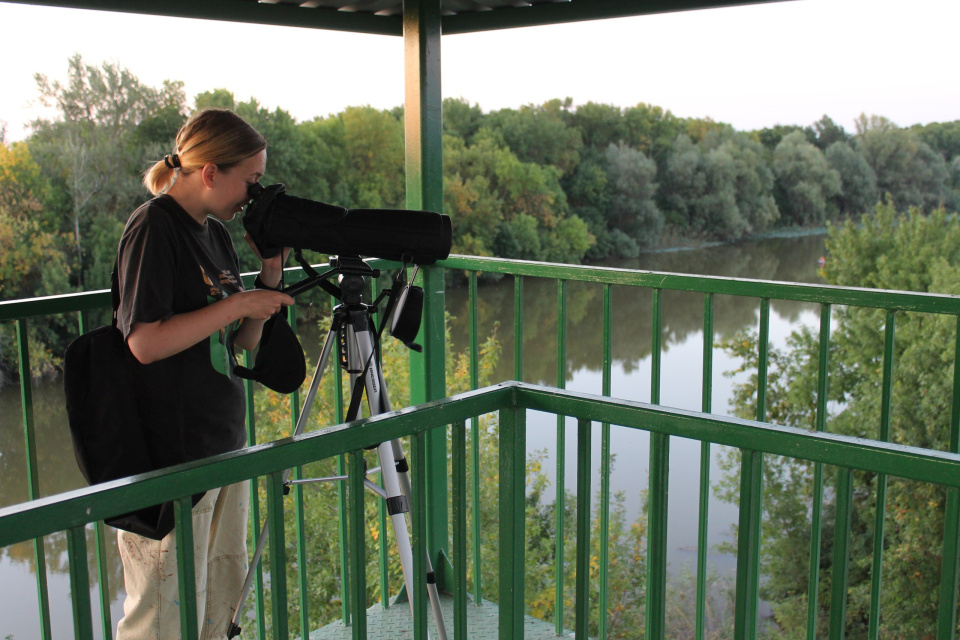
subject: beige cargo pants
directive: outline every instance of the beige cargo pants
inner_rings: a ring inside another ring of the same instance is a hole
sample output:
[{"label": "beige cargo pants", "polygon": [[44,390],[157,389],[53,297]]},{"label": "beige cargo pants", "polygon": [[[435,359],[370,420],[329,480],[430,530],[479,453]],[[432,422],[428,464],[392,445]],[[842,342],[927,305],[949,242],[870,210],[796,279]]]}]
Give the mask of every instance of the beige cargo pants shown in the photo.
[{"label": "beige cargo pants", "polygon": [[[249,483],[245,482],[208,491],[192,511],[196,581],[197,613],[201,640],[221,640],[225,638],[238,601],[248,566],[246,543]],[[180,614],[177,572],[175,530],[159,541],[118,530],[118,545],[123,566],[126,595],[123,606],[124,616],[118,623],[116,640],[177,640],[180,636]]]}]

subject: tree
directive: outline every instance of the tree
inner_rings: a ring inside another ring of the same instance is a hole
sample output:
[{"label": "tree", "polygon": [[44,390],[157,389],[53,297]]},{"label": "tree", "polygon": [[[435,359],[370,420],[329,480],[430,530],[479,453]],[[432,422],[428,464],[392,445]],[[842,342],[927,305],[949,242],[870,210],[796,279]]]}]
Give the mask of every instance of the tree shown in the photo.
[{"label": "tree", "polygon": [[879,195],[877,184],[876,174],[862,155],[857,152],[846,142],[835,142],[826,148],[825,157],[830,166],[839,174],[840,182],[840,191],[834,197],[834,202],[839,212],[844,215],[857,215],[868,212],[877,203]]},{"label": "tree", "polygon": [[579,153],[582,143],[579,131],[568,125],[564,116],[573,103],[570,99],[562,101],[556,99],[539,106],[527,105],[518,110],[505,109],[489,114],[485,120],[485,127],[501,138],[506,145],[516,156],[522,162],[555,167],[564,175],[570,173],[579,162]]},{"label": "tree", "polygon": [[780,212],[773,195],[774,175],[768,164],[765,151],[762,145],[750,136],[727,129],[722,129],[707,134],[703,142],[704,148],[719,150],[729,157],[733,165],[735,195],[739,216],[746,223],[742,233],[760,233],[771,227],[780,217]]},{"label": "tree", "polygon": [[[68,62],[68,79],[64,85],[41,74],[35,75],[42,103],[57,108],[58,119],[34,121],[30,144],[38,163],[47,175],[56,176],[56,185],[67,197],[61,209],[73,238],[78,279],[82,288],[86,279],[85,260],[92,257],[86,255],[84,238],[96,215],[124,220],[145,194],[139,172],[147,152],[155,153],[161,148],[158,141],[146,141],[134,135],[140,124],[159,113],[181,113],[184,108],[183,83],[166,81],[160,90],[142,85],[132,72],[114,63],[105,63],[99,67],[85,64],[80,55],[74,55]],[[93,275],[95,283],[107,280],[103,273]],[[102,264],[110,261],[92,259]]]},{"label": "tree", "polygon": [[623,117],[627,132],[625,139],[626,143],[640,150],[656,161],[658,165],[662,164],[676,136],[684,132],[699,140],[711,129],[721,126],[708,120],[698,121],[686,121],[673,115],[671,112],[660,107],[644,103],[640,103],[635,106],[624,110]]},{"label": "tree", "polygon": [[664,219],[654,199],[658,185],[655,180],[657,168],[655,162],[639,150],[628,147],[623,143],[615,144],[611,143],[606,149],[605,156],[608,168],[611,209],[611,228],[618,229],[642,245],[652,245],[657,239],[663,227]]},{"label": "tree", "polygon": [[580,133],[584,146],[604,150],[608,145],[628,140],[629,134],[627,123],[620,108],[616,106],[589,102],[579,106],[570,115],[570,122]]},{"label": "tree", "polygon": [[[960,290],[960,227],[942,208],[925,216],[915,207],[899,214],[890,200],[855,224],[852,220],[830,230],[825,278],[828,284],[957,294]],[[883,578],[883,601],[897,606],[884,606],[880,632],[881,637],[923,637],[936,634],[937,601],[929,596],[939,588],[945,488],[891,479],[887,488]],[[890,442],[946,451],[951,434],[955,327],[955,318],[911,313],[897,313],[890,428]],[[767,579],[764,597],[772,602],[781,637],[792,637],[804,628],[806,592],[806,561],[795,549],[809,546],[812,466],[799,460],[770,460],[765,471],[763,567]],[[829,351],[829,432],[877,439],[883,384],[883,311],[850,307],[837,310]],[[820,338],[808,328],[791,336],[785,351],[771,354],[767,400],[771,422],[802,428],[815,429]],[[852,637],[866,634],[865,616],[860,615],[869,607],[870,562],[877,479],[873,474],[857,473],[851,558],[860,558],[851,566],[847,634]],[[725,347],[743,360],[745,369],[753,371],[757,365],[755,335],[734,337]],[[736,391],[736,411],[742,417],[755,417],[756,375]],[[819,602],[819,633],[826,633],[830,566],[825,566]],[[834,508],[834,495],[826,493],[824,522],[829,522]],[[828,559],[832,533],[826,527],[820,554]]]},{"label": "tree", "polygon": [[814,144],[823,151],[832,145],[838,142],[849,142],[851,137],[842,126],[837,125],[833,120],[825,114],[820,120],[813,124],[813,128],[816,134],[816,138]]},{"label": "tree", "polygon": [[949,174],[945,160],[925,143],[919,140],[909,131],[898,127],[888,119],[878,116],[861,115],[857,120],[857,149],[865,158],[877,176],[877,184],[881,194],[890,194],[899,207],[919,206],[929,210],[937,207],[950,196],[947,186]]},{"label": "tree", "polygon": [[474,135],[481,126],[485,117],[479,105],[471,105],[464,99],[445,98],[443,102],[443,126],[444,134],[457,137],[467,143],[471,142]]},{"label": "tree", "polygon": [[[10,146],[0,143],[0,299],[6,300],[61,293],[66,290],[69,270],[64,239],[56,230],[56,221],[45,215],[45,204],[48,199],[50,187],[31,155],[27,143],[16,143]],[[33,376],[52,375],[59,364],[56,331],[60,322],[54,321],[49,323],[37,323],[30,335],[31,366]],[[0,374],[5,370],[16,370],[16,351],[3,348],[0,352]],[[4,345],[12,341],[12,324],[6,323],[0,330],[0,344]]]},{"label": "tree", "polygon": [[773,168],[777,181],[777,203],[786,221],[799,225],[820,224],[824,223],[830,215],[830,199],[840,192],[840,175],[829,164],[823,154],[817,147],[810,143],[802,132],[797,131],[784,137],[774,151]]}]

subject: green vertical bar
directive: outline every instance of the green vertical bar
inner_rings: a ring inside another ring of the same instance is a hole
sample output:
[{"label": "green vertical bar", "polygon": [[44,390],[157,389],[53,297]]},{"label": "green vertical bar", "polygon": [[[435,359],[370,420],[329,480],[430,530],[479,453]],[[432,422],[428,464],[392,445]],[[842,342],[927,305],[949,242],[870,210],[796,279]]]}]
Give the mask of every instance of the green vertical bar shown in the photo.
[{"label": "green vertical bar", "polygon": [[578,422],[578,431],[577,452],[578,456],[577,471],[577,533],[575,615],[575,637],[580,638],[589,638],[590,598],[589,580],[591,552],[590,537],[591,515],[591,458],[592,450],[590,421],[580,418]]},{"label": "green vertical bar", "polygon": [[68,558],[70,581],[70,593],[73,613],[74,631],[74,638],[82,640],[93,640],[93,625],[91,609],[90,590],[87,562],[86,537],[85,527],[79,526],[67,530]]},{"label": "green vertical bar", "polygon": [[759,552],[762,512],[762,477],[763,453],[743,449],[742,453],[739,515],[734,635],[739,640],[753,640],[757,638],[758,627],[760,556]]},{"label": "green vertical bar", "polygon": [[351,597],[352,639],[357,640],[365,640],[367,636],[367,621],[365,612],[366,594],[366,575],[364,511],[364,478],[365,468],[363,450],[350,453],[348,457],[349,543],[350,572],[352,580],[349,586]]},{"label": "green vertical bar", "polygon": [[[665,638],[667,561],[667,517],[669,477],[669,438],[666,434],[652,433],[650,439],[648,518],[649,522],[647,586],[646,597],[646,638]],[[660,401],[662,334],[662,290],[654,289],[653,296],[651,402],[657,405]]]},{"label": "green vertical bar", "polygon": [[[817,461],[814,466],[811,526],[808,571],[808,592],[806,636],[808,640],[815,640],[817,632],[819,589],[819,579],[821,550],[823,491],[823,464]],[[817,400],[816,431],[821,432],[826,431],[828,396],[831,305],[822,303],[820,318]]]},{"label": "green vertical bar", "polygon": [[[871,577],[871,603],[868,618],[868,638],[875,639],[879,638],[879,629],[882,587],[883,550],[885,531],[885,508],[887,484],[887,475],[882,473],[877,475],[877,490],[873,544],[873,553]],[[880,441],[889,442],[892,411],[893,379],[896,316],[894,310],[888,310],[886,314],[885,329],[885,338],[881,403]]]},{"label": "green vertical bar", "polygon": [[770,300],[765,298],[761,300],[760,313],[759,351],[758,368],[758,387],[757,420],[763,422],[766,417],[766,406],[768,371],[769,333],[770,318],[769,320],[770,306]]},{"label": "green vertical bar", "polygon": [[655,289],[653,293],[652,318],[652,341],[651,364],[651,404],[660,405],[661,382],[662,320],[662,289]]},{"label": "green vertical bar", "polygon": [[[110,570],[106,553],[106,542],[104,525],[102,521],[94,523],[95,560],[97,568],[98,590],[98,601],[100,608],[100,620],[103,638],[110,638],[113,632],[112,618],[110,610],[111,602],[109,588],[109,579],[108,575]],[[79,334],[84,334],[89,323],[87,311],[82,311],[78,314],[78,326]]]},{"label": "green vertical bar", "polygon": [[289,633],[286,575],[286,555],[283,504],[284,486],[282,472],[276,472],[267,476],[267,523],[269,536],[270,582],[273,636],[275,640],[287,640]]},{"label": "green vertical bar", "polygon": [[[474,416],[471,420],[471,443],[472,503],[473,576],[473,593],[475,606],[479,606],[482,602],[482,554],[480,520],[480,442],[479,417]],[[479,385],[478,306],[477,272],[470,272],[470,292],[469,296],[470,304],[471,380],[471,389],[477,389]]]},{"label": "green vertical bar", "polygon": [[427,451],[426,443],[429,434],[420,432],[411,436],[412,454],[411,467],[417,471],[412,474],[411,490],[412,494],[410,517],[412,528],[413,578],[414,591],[413,596],[413,614],[414,640],[427,640],[427,605],[428,601],[427,586],[427,542],[425,532],[427,524],[426,508],[427,494],[425,478]]},{"label": "green vertical bar", "polygon": [[[384,609],[389,609],[390,590],[389,583],[389,552],[386,502],[378,499],[377,504],[378,527],[380,533],[378,541],[379,564],[380,574],[379,580],[380,586],[381,607]],[[380,487],[386,486],[382,470],[379,476]]]},{"label": "green vertical bar", "polygon": [[[405,59],[405,171],[407,208],[443,212],[443,150],[441,68],[441,17],[440,0],[408,0],[403,3],[403,32]],[[423,347],[423,353],[411,352],[411,403],[419,404],[446,396],[445,361],[446,354],[445,333],[444,269],[437,266],[423,268],[424,307],[418,341]],[[447,481],[447,437],[443,430],[430,431],[427,443],[427,461],[423,468],[427,474],[428,509],[427,542],[434,567],[442,566],[444,556],[449,557]]]},{"label": "green vertical bar", "polygon": [[[349,542],[348,520],[349,506],[347,484],[340,481],[337,485],[338,507],[338,531],[340,554],[341,578],[340,582],[341,602],[341,616],[344,626],[351,625],[352,599],[351,594]],[[345,418],[344,409],[343,380],[343,372],[336,361],[330,365],[333,381],[334,406],[335,420],[336,424],[342,424]],[[336,470],[337,476],[347,476],[347,459],[345,454],[337,455]],[[331,296],[331,308],[335,307],[338,302],[335,298]]]},{"label": "green vertical bar", "polygon": [[110,597],[108,576],[110,568],[106,552],[106,539],[103,521],[98,521],[94,525],[96,552],[96,561],[98,577],[98,590],[102,630],[104,639],[112,636],[112,620],[110,608],[111,602]]},{"label": "green vertical bar", "polygon": [[[263,571],[263,563],[258,563],[255,569],[255,581],[254,586],[255,596],[255,611],[257,626],[257,638],[263,640],[266,636],[266,624]],[[245,380],[244,385],[246,397],[246,421],[248,446],[257,445],[255,404],[254,399],[254,388],[252,380]],[[252,534],[250,539],[254,541],[258,540],[261,525],[260,512],[259,478],[252,478],[250,485],[250,526]],[[251,351],[244,351],[244,365],[251,369],[254,365],[254,359]]]},{"label": "green vertical bar", "polygon": [[[947,488],[944,535],[939,602],[938,627],[938,640],[953,640],[957,624],[958,576],[960,572],[960,490],[953,488]],[[960,453],[960,318],[958,316],[955,341],[953,391],[952,398],[952,412],[950,430],[950,453]]]},{"label": "green vertical bar", "polygon": [[[701,444],[697,562],[696,611],[696,619],[695,636],[696,640],[704,640],[706,631],[707,568],[709,541],[709,507],[711,464],[711,442],[704,440]],[[713,325],[713,293],[704,293],[704,299],[702,373],[702,394],[701,409],[703,413],[710,413],[712,409],[713,343],[714,330]]]},{"label": "green vertical bar", "polygon": [[[609,423],[602,423],[601,428],[600,513],[599,566],[598,637],[603,640],[608,637],[608,615],[609,555],[611,457],[611,431]],[[612,286],[607,282],[603,285],[602,354],[602,395],[609,397],[611,394],[612,380]]]},{"label": "green vertical bar", "polygon": [[[26,457],[26,463],[28,490],[28,499],[32,501],[40,497],[39,486],[39,474],[32,399],[32,381],[30,369],[29,338],[28,325],[26,319],[20,319],[16,322],[18,350],[22,416]],[[37,588],[42,640],[49,640],[52,634],[43,537],[33,540]]]},{"label": "green vertical bar", "polygon": [[499,470],[500,474],[499,498],[500,506],[500,551],[499,564],[500,590],[499,640],[515,640],[523,637],[525,605],[524,599],[525,557],[525,463],[526,451],[525,428],[525,411],[514,407],[509,407],[500,410]]},{"label": "green vertical bar", "polygon": [[199,637],[194,549],[194,535],[192,517],[192,497],[188,495],[174,501],[176,552],[181,638],[191,640]]},{"label": "green vertical bar", "polygon": [[467,640],[467,596],[468,592],[467,581],[468,558],[467,549],[467,479],[466,422],[460,422],[452,425],[452,513],[454,562],[453,567],[454,571],[453,590],[454,601],[453,605],[454,613],[454,640]]},{"label": "green vertical bar", "polygon": [[849,468],[838,468],[836,500],[837,508],[833,545],[833,561],[831,583],[830,634],[831,640],[842,640],[845,636],[847,595],[848,587],[849,543],[851,530],[852,508],[853,474]]},{"label": "green vertical bar", "polygon": [[[565,416],[557,414],[556,471],[555,532],[555,611],[554,618],[556,635],[562,635],[564,628],[565,555],[565,428]],[[557,284],[557,387],[561,389],[565,388],[566,372],[566,329],[567,281],[558,279]]]},{"label": "green vertical bar", "polygon": [[[294,501],[295,532],[297,552],[297,568],[300,633],[302,640],[309,640],[310,627],[309,614],[308,560],[306,544],[306,532],[304,496],[302,484],[295,484],[293,488]],[[289,397],[291,433],[295,433],[300,414],[300,391],[294,391]],[[297,322],[295,305],[287,307],[287,321],[296,333]],[[298,466],[293,469],[293,476],[295,480],[302,480],[304,476],[302,466]]]},{"label": "green vertical bar", "polygon": [[514,281],[514,379],[518,381],[523,381],[523,277],[518,275]]}]

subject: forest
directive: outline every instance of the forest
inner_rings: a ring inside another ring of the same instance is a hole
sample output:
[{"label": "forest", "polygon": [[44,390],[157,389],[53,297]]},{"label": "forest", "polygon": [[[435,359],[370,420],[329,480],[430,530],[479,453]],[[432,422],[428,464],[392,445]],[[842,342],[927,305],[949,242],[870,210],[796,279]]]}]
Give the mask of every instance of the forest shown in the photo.
[{"label": "forest", "polygon": [[[745,132],[713,120],[680,118],[658,106],[641,104],[629,108],[593,103],[574,106],[570,98],[490,112],[460,99],[444,100],[444,212],[453,218],[453,253],[578,264],[610,257],[630,257],[645,249],[710,241],[731,241],[797,227],[817,227],[863,214],[887,194],[898,207],[957,209],[960,204],[960,121],[902,128],[879,115],[860,115],[852,132],[825,116],[811,125],[785,125]],[[36,74],[38,97],[56,116],[32,122],[26,140],[8,144],[0,121],[0,301],[107,288],[117,243],[128,215],[149,196],[140,182],[143,170],[172,149],[175,132],[193,111],[209,107],[232,108],[253,124],[269,141],[267,183],[283,182],[291,194],[352,208],[404,207],[403,107],[385,110],[359,106],[300,123],[280,107],[270,112],[254,98],[240,103],[227,88],[210,89],[188,101],[181,81],[165,81],[161,87],[148,87],[120,63],[87,64],[79,54],[68,59],[65,81]],[[55,373],[60,345],[57,327],[43,327],[37,341],[48,348],[36,360],[35,373]],[[231,225],[238,240],[242,225]]]}]

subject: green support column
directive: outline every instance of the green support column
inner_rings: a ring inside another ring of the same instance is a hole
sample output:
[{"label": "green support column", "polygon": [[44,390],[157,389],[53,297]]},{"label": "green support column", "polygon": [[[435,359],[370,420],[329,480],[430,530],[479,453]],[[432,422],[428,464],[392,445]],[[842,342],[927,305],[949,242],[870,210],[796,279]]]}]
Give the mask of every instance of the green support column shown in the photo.
[{"label": "green support column", "polygon": [[[442,166],[442,108],[440,56],[440,0],[413,0],[404,3],[403,27],[406,89],[405,106],[406,206],[410,209],[442,212],[443,191]],[[423,353],[411,352],[411,403],[418,404],[446,396],[444,320],[444,286],[443,269],[426,268],[421,271],[425,296],[423,316],[418,343],[423,346]],[[444,588],[444,558],[450,558],[449,546],[447,500],[447,438],[445,430],[435,430],[428,435],[426,444],[427,516],[427,545],[440,587]]]}]

